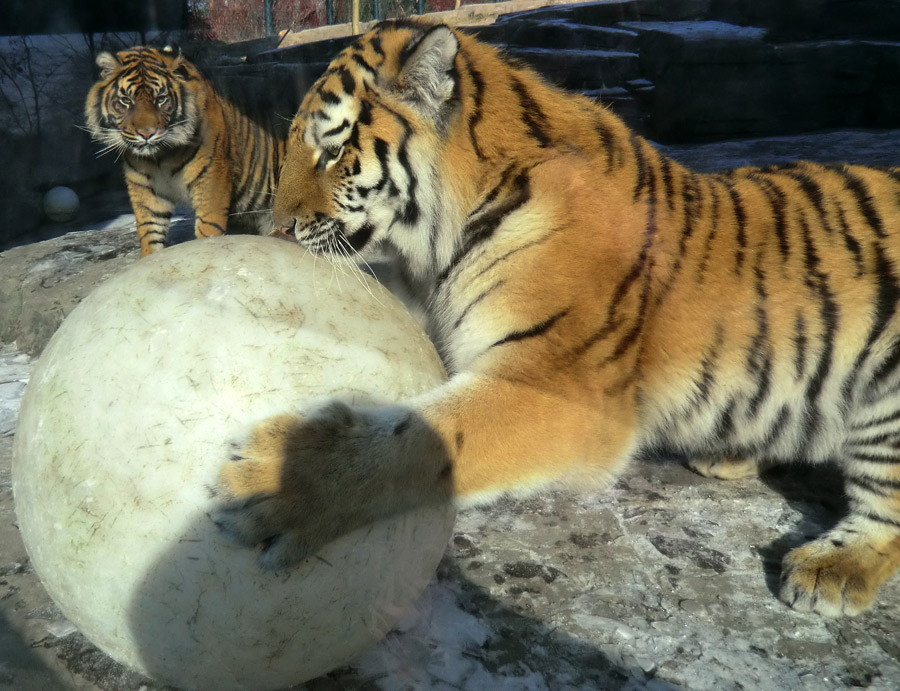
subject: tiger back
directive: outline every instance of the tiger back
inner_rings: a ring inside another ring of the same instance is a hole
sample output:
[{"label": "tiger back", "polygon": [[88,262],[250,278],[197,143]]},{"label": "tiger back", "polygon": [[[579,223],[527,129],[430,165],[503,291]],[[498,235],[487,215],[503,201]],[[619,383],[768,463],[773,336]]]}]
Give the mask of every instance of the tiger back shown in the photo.
[{"label": "tiger back", "polygon": [[120,153],[124,164],[126,185],[136,219],[142,257],[165,246],[169,225],[177,203],[189,204],[195,215],[194,231],[199,239],[235,230],[265,233],[271,229],[271,205],[283,154],[288,120],[296,109],[289,103],[282,108],[252,107],[221,95],[199,69],[176,50],[140,46],[116,53],[101,52],[96,59],[101,75],[87,95],[85,111],[89,133],[109,151]]},{"label": "tiger back", "polygon": [[292,126],[273,217],[313,251],[335,255],[392,244],[427,305],[432,333],[453,375],[444,387],[400,405],[377,409],[330,406],[257,424],[235,462],[223,465],[220,490],[226,501],[215,521],[245,544],[263,544],[261,563],[274,569],[302,558],[343,532],[413,506],[452,497],[462,505],[561,484],[578,488],[609,485],[637,454],[662,447],[682,452],[699,473],[731,479],[755,472],[757,463],[816,464],[835,460],[844,475],[850,511],[835,527],[784,557],[780,598],[792,608],[834,616],[864,611],[900,561],[900,169],[806,163],[714,174],[697,174],[658,152],[605,107],[554,87],[485,43],[445,26],[403,21],[382,24],[339,55],[307,95]]}]

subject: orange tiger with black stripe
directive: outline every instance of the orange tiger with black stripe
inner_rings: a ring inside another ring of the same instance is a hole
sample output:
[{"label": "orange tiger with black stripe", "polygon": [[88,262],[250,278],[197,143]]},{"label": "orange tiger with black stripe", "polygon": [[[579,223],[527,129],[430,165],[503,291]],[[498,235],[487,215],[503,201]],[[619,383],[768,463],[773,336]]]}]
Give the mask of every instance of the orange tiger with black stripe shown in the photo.
[{"label": "orange tiger with black stripe", "polygon": [[880,585],[898,569],[900,548],[900,170],[807,163],[697,175],[656,151],[601,105],[548,85],[530,70],[506,60],[497,50],[446,26],[398,22],[380,25],[338,56],[304,100],[292,127],[274,208],[276,223],[288,225],[301,243],[321,253],[388,243],[404,258],[406,273],[426,299],[432,333],[453,375],[445,386],[392,408],[351,408],[338,401],[300,416],[284,415],[258,424],[219,477],[223,504],[214,518],[221,528],[246,545],[263,543],[262,566],[274,568],[302,559],[342,532],[410,507],[451,498],[463,505],[558,484],[609,484],[638,452],[662,446],[683,451],[699,473],[732,478],[754,471],[756,463],[838,462],[845,477],[850,513],[824,535],[790,552],[784,559],[781,598],[791,607],[830,616],[855,614],[870,606]]},{"label": "orange tiger with black stripe", "polygon": [[88,93],[85,110],[88,130],[106,149],[123,155],[126,184],[136,219],[142,257],[163,247],[176,203],[189,204],[195,213],[195,234],[198,238],[220,235],[229,230],[268,232],[271,228],[271,205],[284,148],[288,121],[295,109],[288,110],[279,118],[275,110],[262,108],[252,112],[222,97],[191,62],[176,50],[139,46],[115,54],[104,52],[96,57],[101,76]]}]

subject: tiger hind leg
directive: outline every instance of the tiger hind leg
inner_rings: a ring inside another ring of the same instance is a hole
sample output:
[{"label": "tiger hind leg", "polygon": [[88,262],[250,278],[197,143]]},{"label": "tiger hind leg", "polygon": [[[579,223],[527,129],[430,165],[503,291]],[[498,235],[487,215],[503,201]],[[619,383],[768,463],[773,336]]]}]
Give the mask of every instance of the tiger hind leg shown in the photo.
[{"label": "tiger hind leg", "polygon": [[687,460],[688,467],[695,472],[704,477],[731,480],[735,480],[757,475],[757,463],[752,459],[725,457],[692,457]]},{"label": "tiger hind leg", "polygon": [[855,615],[867,609],[872,603],[881,584],[893,575],[900,566],[900,433],[887,440],[883,434],[874,438],[876,443],[848,445],[843,467],[845,486],[850,508],[848,515],[833,528],[817,539],[789,552],[783,560],[780,598],[793,608],[802,611],[814,611],[826,616]]}]

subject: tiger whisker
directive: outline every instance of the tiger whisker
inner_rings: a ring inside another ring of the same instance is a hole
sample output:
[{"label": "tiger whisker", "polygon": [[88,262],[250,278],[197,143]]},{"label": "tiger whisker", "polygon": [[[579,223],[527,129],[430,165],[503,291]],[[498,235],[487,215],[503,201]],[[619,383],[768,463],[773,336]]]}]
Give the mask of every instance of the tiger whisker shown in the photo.
[{"label": "tiger whisker", "polygon": [[380,305],[384,306],[382,302],[376,297],[368,282],[365,280],[364,273],[358,264],[363,263],[374,277],[374,272],[368,263],[357,250],[353,248],[349,241],[345,236],[341,235],[339,239],[345,248],[345,256],[347,261],[351,267],[351,272],[374,300]]},{"label": "tiger whisker", "polygon": [[338,291],[343,295],[343,287],[337,273],[340,271],[341,275],[345,275],[340,260],[340,250],[337,245],[335,236],[331,236],[328,240],[326,247],[329,253],[330,264],[332,269],[332,282],[329,283],[329,290],[331,290],[331,283],[337,281]]},{"label": "tiger whisker", "polygon": [[346,268],[352,276],[356,277],[358,281],[360,280],[356,274],[358,268],[352,260],[348,252],[342,235],[337,235],[334,240],[333,246],[334,246],[342,271],[346,275],[343,268]]},{"label": "tiger whisker", "polygon": [[100,157],[114,150],[119,149],[124,149],[124,147],[121,143],[115,142],[104,147],[95,153],[95,157],[99,158]]},{"label": "tiger whisker", "polygon": [[265,209],[253,209],[242,211],[229,212],[229,216],[235,216],[253,214],[267,214],[272,212],[272,209],[269,208]]},{"label": "tiger whisker", "polygon": [[[312,252],[313,260],[313,289],[314,293],[318,293],[317,276],[317,271],[316,271],[318,255],[314,252]],[[309,247],[305,245],[303,245],[307,253],[310,253],[311,251]]]}]

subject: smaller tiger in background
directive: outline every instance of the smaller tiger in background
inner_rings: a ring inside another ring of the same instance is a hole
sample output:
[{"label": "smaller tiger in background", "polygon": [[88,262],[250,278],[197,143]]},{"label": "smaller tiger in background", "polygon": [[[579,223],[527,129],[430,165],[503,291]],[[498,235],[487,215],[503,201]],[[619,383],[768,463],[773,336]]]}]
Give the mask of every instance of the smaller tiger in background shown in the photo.
[{"label": "smaller tiger in background", "polygon": [[221,95],[196,67],[176,49],[139,46],[116,53],[101,52],[96,60],[101,76],[88,93],[85,110],[89,133],[109,151],[118,151],[123,158],[126,184],[136,220],[142,258],[164,247],[176,203],[189,204],[195,213],[195,236],[200,238],[224,234],[226,230],[265,233],[272,229],[271,206],[293,109],[258,107],[254,110]]}]

